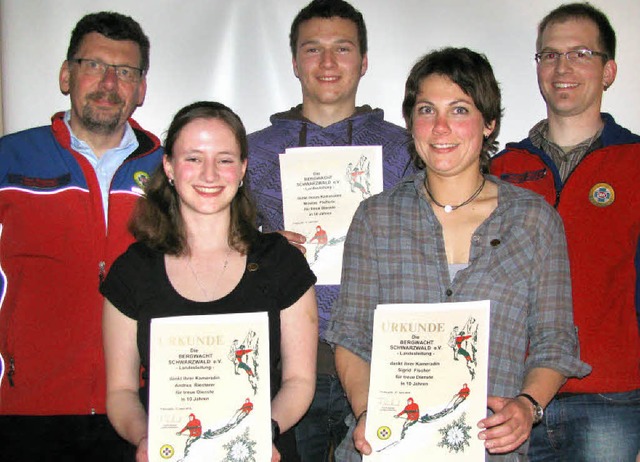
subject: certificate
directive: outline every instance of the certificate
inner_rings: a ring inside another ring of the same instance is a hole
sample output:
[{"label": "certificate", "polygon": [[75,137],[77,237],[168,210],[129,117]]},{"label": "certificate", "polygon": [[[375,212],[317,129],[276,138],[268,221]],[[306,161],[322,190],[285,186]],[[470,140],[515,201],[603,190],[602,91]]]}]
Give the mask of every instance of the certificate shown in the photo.
[{"label": "certificate", "polygon": [[280,155],[284,224],[286,230],[297,232],[306,236],[307,260],[318,279],[317,285],[338,285],[340,281],[344,241],[353,216],[361,200],[383,191],[382,146],[334,146],[332,147],[315,147],[287,149],[285,154]]},{"label": "certificate", "polygon": [[150,350],[149,461],[175,461],[196,462],[203,461],[270,460],[272,451],[271,436],[269,348],[268,315],[264,313],[250,313],[158,318],[152,320]]},{"label": "certificate", "polygon": [[373,339],[370,387],[366,419],[366,437],[373,449],[372,455],[363,457],[364,461],[426,460],[449,461],[485,461],[485,449],[482,441],[477,438],[477,422],[486,417],[490,301],[456,303],[378,305],[374,315]]}]

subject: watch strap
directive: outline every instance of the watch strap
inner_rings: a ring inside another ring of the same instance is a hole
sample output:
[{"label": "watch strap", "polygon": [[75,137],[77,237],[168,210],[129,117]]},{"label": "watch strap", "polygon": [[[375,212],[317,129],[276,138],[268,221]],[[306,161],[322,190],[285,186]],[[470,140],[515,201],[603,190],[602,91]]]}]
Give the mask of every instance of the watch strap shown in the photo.
[{"label": "watch strap", "polygon": [[534,408],[533,424],[539,423],[542,419],[543,415],[543,410],[542,406],[538,402],[538,401],[529,394],[525,393],[520,393],[515,397],[523,397],[530,401]]},{"label": "watch strap", "polygon": [[523,397],[530,401],[533,405],[535,407],[540,407],[539,403],[530,395],[526,393],[521,393],[516,396],[518,397]]}]

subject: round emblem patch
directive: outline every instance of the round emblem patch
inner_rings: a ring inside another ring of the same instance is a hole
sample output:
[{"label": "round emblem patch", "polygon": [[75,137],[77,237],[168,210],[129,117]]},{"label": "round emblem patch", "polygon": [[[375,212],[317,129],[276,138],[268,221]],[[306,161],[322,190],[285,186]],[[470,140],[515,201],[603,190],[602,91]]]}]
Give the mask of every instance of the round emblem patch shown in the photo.
[{"label": "round emblem patch", "polygon": [[391,434],[391,429],[387,426],[380,426],[377,431],[377,435],[380,440],[386,440],[390,438]]},{"label": "round emblem patch", "polygon": [[148,173],[143,171],[138,171],[134,173],[133,177],[135,182],[140,188],[144,190],[145,189],[150,177]]},{"label": "round emblem patch", "polygon": [[160,456],[164,459],[169,459],[173,457],[175,453],[174,449],[171,445],[167,444],[164,444],[160,449]]},{"label": "round emblem patch", "polygon": [[614,190],[612,186],[606,183],[598,183],[593,186],[590,191],[589,195],[589,199],[592,204],[598,207],[606,207],[610,205],[614,202],[615,198],[615,194]]}]

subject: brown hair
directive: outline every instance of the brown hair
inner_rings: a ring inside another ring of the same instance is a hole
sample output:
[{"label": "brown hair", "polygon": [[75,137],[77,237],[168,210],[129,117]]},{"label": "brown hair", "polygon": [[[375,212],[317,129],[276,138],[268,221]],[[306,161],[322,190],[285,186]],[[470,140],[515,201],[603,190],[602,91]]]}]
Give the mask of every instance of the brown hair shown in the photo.
[{"label": "brown hair", "polygon": [[329,19],[334,18],[340,18],[352,21],[356,25],[358,34],[358,43],[361,56],[365,55],[368,49],[367,34],[367,29],[362,14],[350,4],[343,0],[313,0],[301,10],[297,14],[292,23],[289,36],[290,40],[290,47],[293,57],[296,56],[299,34],[300,25],[305,22],[315,18]]},{"label": "brown hair", "polygon": [[[171,186],[162,165],[160,165],[151,177],[145,191],[146,195],[137,202],[135,213],[129,226],[131,232],[137,240],[145,243],[152,248],[173,255],[189,254],[184,222],[181,215],[179,198],[175,188]],[[246,160],[248,156],[248,148],[246,131],[239,117],[229,108],[221,103],[202,101],[187,106],[179,110],[174,117],[168,129],[164,145],[165,155],[170,159],[172,158],[174,145],[180,133],[185,126],[196,119],[218,119],[225,123],[234,134],[240,148],[241,160]],[[237,192],[231,203],[231,220],[228,240],[231,247],[246,254],[258,233],[255,224],[256,209],[246,187],[239,187]]]},{"label": "brown hair", "polygon": [[598,40],[601,50],[593,50],[603,52],[608,56],[603,60],[615,59],[616,49],[616,34],[607,17],[604,13],[588,3],[571,3],[569,4],[564,4],[553,10],[543,18],[538,27],[538,33],[536,43],[536,51],[541,51],[541,44],[542,36],[545,30],[549,25],[557,23],[563,23],[570,20],[588,20],[593,22],[597,27],[599,31],[599,35]]},{"label": "brown hair", "polygon": [[[475,105],[482,115],[486,127],[495,120],[495,127],[491,134],[484,139],[480,156],[481,171],[487,173],[490,156],[498,150],[497,138],[500,130],[502,113],[501,102],[501,93],[489,62],[485,56],[466,48],[456,48],[448,47],[433,51],[422,57],[413,67],[410,72],[405,85],[405,93],[402,105],[403,116],[408,130],[412,131],[413,119],[413,112],[422,80],[434,74],[445,76],[460,87],[464,92],[472,98]],[[416,150],[415,144],[412,140],[408,149],[417,168],[424,169],[425,165]]]},{"label": "brown hair", "polygon": [[96,32],[111,40],[122,41],[129,40],[135,42],[139,48],[141,60],[139,65],[145,74],[149,68],[150,41],[143,31],[139,23],[130,17],[116,12],[99,12],[86,15],[78,22],[72,32],[67,52],[67,61],[78,57],[76,55],[84,37],[90,33]]}]

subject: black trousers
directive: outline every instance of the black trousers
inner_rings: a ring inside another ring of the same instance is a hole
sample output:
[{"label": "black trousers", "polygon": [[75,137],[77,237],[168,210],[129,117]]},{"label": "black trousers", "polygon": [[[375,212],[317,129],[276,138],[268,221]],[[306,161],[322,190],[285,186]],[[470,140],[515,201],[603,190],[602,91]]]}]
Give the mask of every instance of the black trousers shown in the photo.
[{"label": "black trousers", "polygon": [[80,416],[0,416],[0,461],[20,462],[135,462],[135,448],[116,433],[105,415],[82,415]]},{"label": "black trousers", "polygon": [[281,435],[279,440],[276,446],[280,453],[282,462],[300,462],[300,458],[297,451],[295,436],[293,428],[285,432]]},{"label": "black trousers", "polygon": [[[15,462],[135,462],[135,447],[120,437],[113,428],[105,415],[87,415],[85,416],[0,416],[0,461]],[[282,462],[296,462],[300,460],[297,453],[293,429],[282,434],[277,446],[282,456]]]}]

